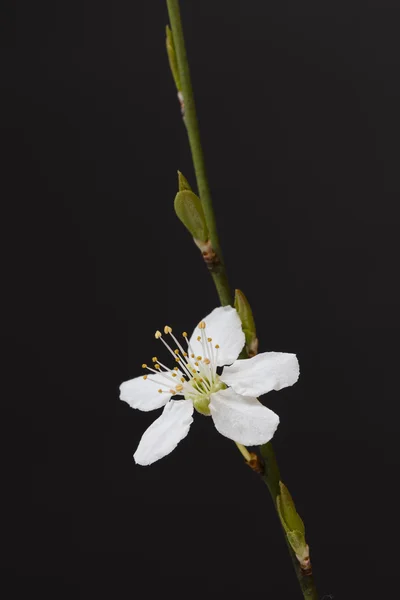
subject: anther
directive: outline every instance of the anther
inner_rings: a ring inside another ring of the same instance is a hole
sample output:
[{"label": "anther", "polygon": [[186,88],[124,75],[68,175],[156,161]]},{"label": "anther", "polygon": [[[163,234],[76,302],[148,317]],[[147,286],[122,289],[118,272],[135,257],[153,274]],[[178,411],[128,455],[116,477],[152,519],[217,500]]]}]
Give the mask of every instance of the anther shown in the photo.
[{"label": "anther", "polygon": [[162,393],[162,389],[160,389],[159,388],[158,393]]},{"label": "anther", "polygon": [[185,383],[185,380],[183,376],[181,379],[180,379],[182,383]]},{"label": "anther", "polygon": [[202,360],[202,357],[200,356],[198,356],[196,357],[198,361]]},{"label": "anther", "polygon": [[172,332],[172,328],[168,326],[165,326],[164,329],[164,333],[167,334]]},{"label": "anther", "polygon": [[142,368],[145,368],[143,369],[147,368],[147,364],[143,363],[142,366]]},{"label": "anther", "polygon": [[219,349],[220,346],[217,344],[215,346],[216,349]]},{"label": "anther", "polygon": [[179,351],[180,350],[176,349],[174,351],[175,354],[179,355]]},{"label": "anther", "polygon": [[155,368],[159,370],[161,369],[159,368],[161,368],[159,364],[155,364]]},{"label": "anther", "polygon": [[172,377],[176,377],[177,375],[177,374],[175,371],[173,374],[172,372]]},{"label": "anther", "polygon": [[180,358],[177,356],[175,359],[176,362],[180,362]]},{"label": "anther", "polygon": [[174,389],[170,389],[170,393],[174,395],[175,393],[176,395],[176,391]]},{"label": "anther", "polygon": [[145,381],[148,377],[148,375],[144,375],[143,378]]},{"label": "anther", "polygon": [[210,360],[208,358],[204,358],[203,362],[207,365],[211,364],[210,363]]},{"label": "anther", "polygon": [[162,335],[160,331],[158,329],[155,333],[155,338],[158,339],[161,337],[162,337]]},{"label": "anther", "polygon": [[208,342],[212,342],[212,338],[210,337],[208,338],[207,339]]},{"label": "anther", "polygon": [[182,390],[183,389],[183,385],[179,384],[176,386],[176,391],[178,391],[178,392]]},{"label": "anther", "polygon": [[152,357],[152,360],[155,364],[158,360],[157,357]]},{"label": "anther", "polygon": [[205,329],[206,325],[207,324],[203,321],[201,321],[198,326],[199,329]]},{"label": "anther", "polygon": [[201,336],[198,336],[197,339],[197,341],[201,341]]},{"label": "anther", "polygon": [[178,367],[174,367],[174,370],[177,371],[179,370]]},{"label": "anther", "polygon": [[186,338],[188,334],[186,334],[188,333],[184,331],[182,334],[183,337]]},{"label": "anther", "polygon": [[195,358],[195,355],[193,354],[191,354],[191,358]]}]

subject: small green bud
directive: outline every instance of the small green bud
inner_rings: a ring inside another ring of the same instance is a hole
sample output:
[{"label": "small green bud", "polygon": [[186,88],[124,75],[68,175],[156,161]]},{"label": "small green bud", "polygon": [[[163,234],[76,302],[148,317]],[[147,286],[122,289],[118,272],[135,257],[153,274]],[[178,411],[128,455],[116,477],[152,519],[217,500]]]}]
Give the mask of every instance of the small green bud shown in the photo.
[{"label": "small green bud", "polygon": [[177,193],[174,202],[175,211],[177,215],[196,241],[205,242],[208,240],[209,236],[205,218],[200,199],[192,191],[185,189]]},{"label": "small green bud", "polygon": [[166,48],[170,67],[175,84],[178,92],[182,91],[181,90],[181,86],[178,66],[173,37],[173,34],[168,24],[166,27]]},{"label": "small green bud", "polygon": [[192,191],[192,190],[187,180],[182,173],[178,170],[178,185],[179,191],[182,191],[187,190]]},{"label": "small green bud", "polygon": [[298,514],[293,500],[287,487],[280,481],[279,483],[280,489],[280,493],[277,497],[277,505],[280,518],[281,518],[282,524],[286,531],[291,531],[296,530],[305,534],[305,529],[304,524],[301,518]]},{"label": "small green bud", "polygon": [[277,509],[281,522],[286,534],[288,541],[298,560],[302,569],[306,571],[310,569],[311,564],[309,554],[309,548],[305,539],[305,529],[303,521],[297,512],[292,498],[286,486],[280,481],[279,481],[280,492],[276,499],[277,505]]},{"label": "small green bud", "polygon": [[241,318],[243,331],[245,335],[247,353],[250,357],[257,354],[258,346],[258,341],[256,333],[255,323],[250,305],[246,297],[242,291],[236,288],[235,293],[234,306],[240,317]]}]

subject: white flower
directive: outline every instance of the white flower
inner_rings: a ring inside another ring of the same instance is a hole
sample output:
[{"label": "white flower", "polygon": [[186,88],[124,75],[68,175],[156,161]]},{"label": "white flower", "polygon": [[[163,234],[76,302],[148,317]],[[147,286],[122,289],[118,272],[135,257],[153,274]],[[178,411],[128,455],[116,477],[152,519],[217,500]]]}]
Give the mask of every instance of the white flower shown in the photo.
[{"label": "white flower", "polygon": [[[201,321],[189,340],[187,334],[183,332],[184,348],[167,325],[164,329],[165,337],[170,336],[177,348],[173,350],[158,330],[155,335],[166,347],[176,363],[174,368],[170,369],[153,356],[153,366],[141,365],[150,373],[122,383],[120,387],[120,399],[127,402],[131,407],[144,411],[150,411],[164,406],[163,412],[144,433],[134,456],[136,464],[149,465],[170,453],[187,434],[192,423],[194,409],[204,415],[211,415],[214,425],[221,434],[240,444],[253,446],[266,443],[274,436],[280,417],[257,401],[257,396],[292,385],[296,382],[299,376],[299,365],[295,354],[272,352],[261,353],[250,359],[237,360],[245,342],[240,319],[235,309],[229,306],[216,308]],[[224,367],[221,374],[217,374],[217,367]],[[174,396],[182,396],[181,400],[170,400]]]}]

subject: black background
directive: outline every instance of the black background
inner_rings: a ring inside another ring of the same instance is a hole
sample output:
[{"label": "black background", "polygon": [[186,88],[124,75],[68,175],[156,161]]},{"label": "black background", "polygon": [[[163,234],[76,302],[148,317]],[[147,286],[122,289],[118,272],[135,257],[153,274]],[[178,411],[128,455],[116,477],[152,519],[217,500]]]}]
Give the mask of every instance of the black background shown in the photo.
[{"label": "black background", "polygon": [[[0,536],[3,596],[7,598],[123,598],[163,596],[295,599],[300,596],[266,486],[244,464],[233,443],[217,434],[210,421],[198,415],[188,437],[167,457],[150,467],[136,467],[132,457],[141,435],[158,413],[139,413],[118,400],[119,382],[140,374],[140,365],[159,350],[152,333],[166,323],[188,331],[219,302],[198,252],[172,210],[178,168],[195,184],[186,137],[164,51],[165,3],[83,0],[9,4],[2,19],[2,230],[3,330],[6,342],[1,419],[3,524]],[[297,352],[302,374],[296,386],[264,398],[282,419],[274,442],[283,475],[304,518],[320,595],[340,599],[398,597],[398,389],[398,310],[399,92],[399,12],[390,0],[291,1],[282,2],[205,0],[181,3],[205,153],[224,252],[232,285],[245,290],[256,316],[261,350]]]}]

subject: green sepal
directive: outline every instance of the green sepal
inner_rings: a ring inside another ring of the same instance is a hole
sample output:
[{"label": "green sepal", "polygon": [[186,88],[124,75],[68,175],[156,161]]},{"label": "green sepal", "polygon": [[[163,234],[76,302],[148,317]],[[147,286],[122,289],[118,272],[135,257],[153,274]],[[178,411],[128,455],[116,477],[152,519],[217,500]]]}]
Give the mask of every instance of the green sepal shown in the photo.
[{"label": "green sepal", "polygon": [[181,85],[178,66],[175,48],[172,31],[168,24],[166,27],[166,48],[170,67],[175,84],[178,92],[182,91],[181,90]]},{"label": "green sepal", "polygon": [[285,485],[280,481],[279,483],[280,493],[277,497],[277,508],[283,526],[287,534],[292,531],[297,531],[305,535],[305,530],[304,524],[296,509],[296,508],[290,493]]},{"label": "green sepal", "polygon": [[242,324],[242,328],[245,335],[246,345],[247,347],[251,347],[256,339],[256,329],[254,320],[251,308],[249,303],[246,297],[242,291],[238,289],[235,290],[234,306],[240,317]]},{"label": "green sepal", "polygon": [[174,202],[174,206],[176,214],[191,234],[196,241],[205,242],[209,239],[208,231],[205,218],[200,199],[191,190],[182,190],[177,193]]},{"label": "green sepal", "polygon": [[187,190],[192,191],[192,190],[187,180],[183,174],[178,170],[178,186],[179,192]]}]

